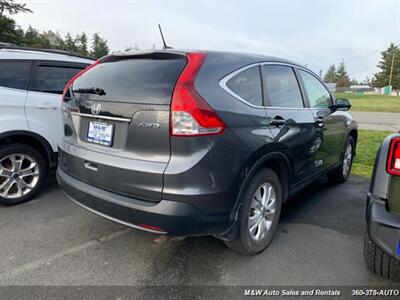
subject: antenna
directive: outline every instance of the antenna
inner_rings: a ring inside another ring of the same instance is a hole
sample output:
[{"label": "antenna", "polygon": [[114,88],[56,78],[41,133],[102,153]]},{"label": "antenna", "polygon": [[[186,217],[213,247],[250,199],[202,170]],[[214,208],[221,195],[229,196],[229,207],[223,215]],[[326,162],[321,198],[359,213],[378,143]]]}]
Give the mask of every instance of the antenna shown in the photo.
[{"label": "antenna", "polygon": [[172,47],[167,46],[167,45],[164,38],[161,26],[160,25],[159,23],[158,25],[159,29],[163,43],[163,47],[164,51],[166,49],[172,49]]}]

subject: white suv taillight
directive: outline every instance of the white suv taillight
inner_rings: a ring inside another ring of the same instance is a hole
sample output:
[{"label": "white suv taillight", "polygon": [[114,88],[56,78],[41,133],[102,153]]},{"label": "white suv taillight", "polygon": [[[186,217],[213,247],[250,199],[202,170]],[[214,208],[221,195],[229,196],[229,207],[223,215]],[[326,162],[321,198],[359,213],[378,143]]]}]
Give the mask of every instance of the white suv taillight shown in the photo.
[{"label": "white suv taillight", "polygon": [[194,87],[194,82],[198,72],[206,56],[206,53],[188,53],[186,56],[188,61],[187,65],[180,75],[175,87],[173,94],[171,106],[171,128],[170,132],[172,136],[194,136],[222,134],[226,127],[224,123],[202,97],[197,92]]},{"label": "white suv taillight", "polygon": [[400,137],[395,137],[397,138],[393,138],[390,144],[389,154],[387,162],[387,172],[392,175],[399,176],[400,176]]}]

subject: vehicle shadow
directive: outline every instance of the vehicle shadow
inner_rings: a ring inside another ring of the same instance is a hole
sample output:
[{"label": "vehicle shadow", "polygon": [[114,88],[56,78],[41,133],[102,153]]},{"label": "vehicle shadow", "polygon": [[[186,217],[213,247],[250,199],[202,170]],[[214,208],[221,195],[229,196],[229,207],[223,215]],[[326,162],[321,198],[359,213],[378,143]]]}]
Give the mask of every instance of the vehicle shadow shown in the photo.
[{"label": "vehicle shadow", "polygon": [[[284,203],[281,214],[280,223],[300,223],[314,225],[357,236],[362,236],[365,229],[365,211],[366,197],[369,184],[367,180],[359,177],[351,177],[346,183],[340,184],[332,184],[323,176],[291,199]],[[54,171],[47,178],[45,185],[41,194],[45,194],[59,189]]]},{"label": "vehicle shadow", "polygon": [[365,229],[365,218],[366,200],[369,184],[368,180],[358,177],[351,177],[346,183],[340,184],[333,184],[329,182],[325,176],[319,179],[293,198],[286,202],[283,208],[280,223],[301,223],[314,225],[338,231],[342,233],[363,237]]}]

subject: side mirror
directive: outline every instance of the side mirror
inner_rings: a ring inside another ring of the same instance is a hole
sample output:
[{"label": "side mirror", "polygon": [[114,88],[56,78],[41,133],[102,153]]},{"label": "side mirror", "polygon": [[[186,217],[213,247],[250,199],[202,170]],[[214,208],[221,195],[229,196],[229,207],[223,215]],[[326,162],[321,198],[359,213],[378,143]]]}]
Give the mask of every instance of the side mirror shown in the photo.
[{"label": "side mirror", "polygon": [[343,111],[347,111],[351,108],[351,104],[350,100],[346,99],[337,98],[335,102],[335,106],[336,110]]}]

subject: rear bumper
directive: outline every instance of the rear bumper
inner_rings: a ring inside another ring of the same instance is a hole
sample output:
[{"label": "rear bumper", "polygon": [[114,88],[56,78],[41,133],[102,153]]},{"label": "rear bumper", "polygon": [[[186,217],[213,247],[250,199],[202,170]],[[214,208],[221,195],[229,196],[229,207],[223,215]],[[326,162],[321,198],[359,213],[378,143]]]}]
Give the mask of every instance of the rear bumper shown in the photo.
[{"label": "rear bumper", "polygon": [[[91,211],[104,217],[131,227],[156,233],[161,233],[176,236],[186,236],[201,235],[220,234],[226,231],[230,223],[230,212],[214,213],[210,214],[206,212],[202,211],[187,203],[175,201],[163,200],[157,203],[139,200],[117,194],[92,186],[74,178],[66,173],[59,167],[57,170],[57,179],[61,188],[62,188],[68,197],[81,206]],[[161,231],[149,229],[149,226],[160,228]],[[138,225],[147,225],[147,229]]]},{"label": "rear bumper", "polygon": [[386,202],[383,200],[371,194],[368,194],[367,205],[367,223],[368,233],[371,239],[383,250],[388,254],[400,260],[400,215],[398,215],[388,212],[386,208]]}]

